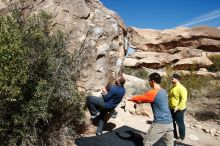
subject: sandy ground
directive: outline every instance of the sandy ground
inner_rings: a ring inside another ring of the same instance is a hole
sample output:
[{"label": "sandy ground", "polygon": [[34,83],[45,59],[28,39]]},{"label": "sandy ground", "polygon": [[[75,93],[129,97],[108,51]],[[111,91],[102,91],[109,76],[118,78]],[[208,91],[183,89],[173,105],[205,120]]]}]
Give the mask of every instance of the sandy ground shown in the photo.
[{"label": "sandy ground", "polygon": [[[186,126],[186,136],[185,140],[181,143],[177,143],[174,145],[179,146],[186,146],[190,145],[197,146],[220,146],[220,117],[219,119],[220,113],[220,99],[211,99],[204,98],[200,99],[192,99],[188,101],[188,108],[186,114],[185,120]],[[119,105],[116,109],[118,112],[117,119],[112,119],[114,118],[109,119],[108,123],[105,129],[109,130],[104,132],[121,127],[125,125],[141,131],[146,132],[150,126],[151,125],[146,122],[148,121],[152,121],[153,117],[142,116],[138,115],[133,115],[128,112],[129,111],[125,112]],[[87,125],[89,125],[87,130],[85,134],[81,135],[84,136],[94,136],[95,131],[96,127],[90,124]],[[110,127],[112,128],[107,128]]]}]

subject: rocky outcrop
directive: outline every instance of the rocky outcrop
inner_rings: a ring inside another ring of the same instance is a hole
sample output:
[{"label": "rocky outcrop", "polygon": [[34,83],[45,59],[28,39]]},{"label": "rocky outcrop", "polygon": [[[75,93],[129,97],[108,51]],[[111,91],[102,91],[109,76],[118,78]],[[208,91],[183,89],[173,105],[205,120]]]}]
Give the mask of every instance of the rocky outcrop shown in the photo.
[{"label": "rocky outcrop", "polygon": [[21,1],[15,0],[4,0],[0,2],[0,15],[6,14],[10,7],[15,5],[22,10],[24,17],[26,18],[41,11],[45,11],[52,16],[50,23],[50,32],[52,33],[58,30],[62,30],[64,32],[69,33],[70,38],[68,41],[68,51],[75,54],[79,58],[77,63],[73,64],[76,66],[83,66],[84,68],[81,72],[77,84],[80,90],[86,92],[95,92],[108,84],[112,79],[116,77],[119,71],[124,60],[125,52],[127,48],[126,29],[124,23],[116,13],[107,9],[97,0],[36,0],[25,0]]},{"label": "rocky outcrop", "polygon": [[163,30],[141,29],[132,27],[128,28],[130,47],[135,49],[135,52],[128,56],[124,62],[125,66],[136,67],[141,67],[157,69],[161,69],[167,65],[171,65],[175,69],[179,69],[177,70],[183,69],[187,70],[194,65],[198,68],[204,68],[213,65],[211,61],[208,57],[209,54],[218,54],[220,51],[220,30],[216,28],[202,27],[196,27],[191,29],[187,28],[178,28],[170,30]]},{"label": "rocky outcrop", "polygon": [[125,100],[128,99],[135,95],[138,95],[143,94],[151,88],[146,88],[149,86],[146,86],[147,82],[146,80],[141,79],[134,76],[124,74],[126,81],[125,85],[126,91],[125,99],[122,106],[124,106],[124,110],[129,112],[129,113],[137,115],[141,115],[151,117],[153,117],[153,115],[151,107],[149,103],[136,104],[133,102]]}]

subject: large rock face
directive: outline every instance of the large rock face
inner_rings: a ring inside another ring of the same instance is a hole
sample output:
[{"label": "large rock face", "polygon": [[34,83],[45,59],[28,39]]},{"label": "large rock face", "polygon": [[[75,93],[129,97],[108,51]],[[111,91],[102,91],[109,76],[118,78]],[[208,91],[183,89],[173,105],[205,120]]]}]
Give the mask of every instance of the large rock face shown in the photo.
[{"label": "large rock face", "polygon": [[162,68],[167,65],[171,65],[175,69],[182,70],[182,69],[186,70],[194,65],[199,68],[203,68],[212,65],[212,63],[207,56],[210,54],[218,54],[220,51],[220,30],[216,28],[202,27],[196,27],[191,29],[187,28],[180,28],[169,30],[163,30],[141,29],[130,27],[132,28],[128,28],[130,47],[135,49],[135,52],[126,58],[125,63],[124,61],[125,66],[153,68],[156,69]]},{"label": "large rock face", "polygon": [[102,87],[107,85],[112,79],[116,77],[124,60],[125,53],[127,48],[126,31],[125,26],[120,18],[113,12],[107,9],[97,0],[25,0],[21,1],[17,0],[4,0],[0,2],[0,15],[6,14],[10,5],[17,5],[22,10],[25,17],[26,18],[30,16],[43,10],[52,15],[50,26],[51,33],[60,30],[64,32],[70,33],[70,38],[68,44],[68,50],[71,54],[78,50],[78,54],[79,58],[84,58],[77,65],[82,65],[86,68],[80,72],[81,76],[79,77],[78,84],[79,89],[86,92],[94,92],[98,91]]}]

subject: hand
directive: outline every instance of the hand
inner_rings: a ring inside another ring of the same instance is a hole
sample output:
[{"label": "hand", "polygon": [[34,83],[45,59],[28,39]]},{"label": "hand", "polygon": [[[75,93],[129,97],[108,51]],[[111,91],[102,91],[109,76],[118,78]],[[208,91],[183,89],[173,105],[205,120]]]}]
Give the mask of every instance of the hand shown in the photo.
[{"label": "hand", "polygon": [[101,89],[101,93],[105,95],[106,93],[107,95],[107,91],[105,87],[104,87]]},{"label": "hand", "polygon": [[178,107],[176,106],[174,110],[174,113],[178,111]]},{"label": "hand", "polygon": [[128,101],[132,101],[131,98],[126,97],[124,98]]}]

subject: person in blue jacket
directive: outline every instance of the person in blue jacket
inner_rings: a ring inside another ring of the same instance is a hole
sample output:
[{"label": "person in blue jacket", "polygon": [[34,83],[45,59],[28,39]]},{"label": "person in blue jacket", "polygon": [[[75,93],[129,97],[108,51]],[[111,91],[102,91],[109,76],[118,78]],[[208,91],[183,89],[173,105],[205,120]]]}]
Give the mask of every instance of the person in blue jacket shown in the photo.
[{"label": "person in blue jacket", "polygon": [[124,86],[125,82],[126,81],[124,77],[120,76],[115,82],[115,85],[111,85],[108,90],[105,88],[102,89],[102,97],[90,96],[87,97],[87,106],[91,115],[91,119],[94,119],[99,118],[99,122],[97,128],[96,135],[102,135],[104,124],[105,124],[104,117],[107,112],[114,111],[114,110],[121,101],[125,94],[125,90]]}]

